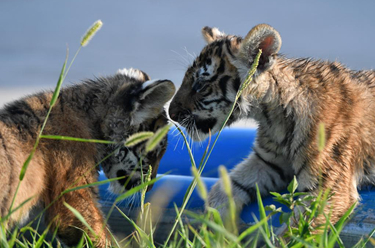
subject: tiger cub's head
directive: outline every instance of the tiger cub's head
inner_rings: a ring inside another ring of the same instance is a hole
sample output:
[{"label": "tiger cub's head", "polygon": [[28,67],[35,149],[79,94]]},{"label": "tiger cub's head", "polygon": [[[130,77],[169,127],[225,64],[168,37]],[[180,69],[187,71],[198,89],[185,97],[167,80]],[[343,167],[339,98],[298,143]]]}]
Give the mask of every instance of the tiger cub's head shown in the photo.
[{"label": "tiger cub's head", "polygon": [[[252,29],[245,38],[232,35],[227,35],[221,32],[216,28],[203,27],[202,32],[203,36],[208,44],[203,49],[200,54],[186,72],[182,84],[171,103],[169,109],[169,114],[172,120],[178,122],[187,129],[188,133],[196,140],[201,140],[207,137],[210,131],[214,133],[218,131],[225,120],[235,100],[236,94],[241,84],[245,79],[250,68],[259,50],[262,49],[262,53],[255,76],[257,77],[272,67],[276,54],[279,50],[281,45],[281,39],[279,33],[269,25],[261,24]],[[228,122],[229,125],[241,117],[241,113],[245,115],[251,110],[251,105],[246,98],[242,96],[239,100],[236,108]]]},{"label": "tiger cub's head", "polygon": [[[123,142],[132,134],[144,131],[150,131],[155,132],[160,128],[166,125],[168,121],[166,115],[164,108],[165,103],[171,99],[175,91],[175,86],[171,81],[163,80],[150,81],[149,76],[140,70],[130,69],[124,69],[119,71],[116,75],[110,78],[107,78],[108,84],[112,85],[112,97],[110,97],[107,104],[103,106],[106,114],[101,124],[104,135],[106,139],[119,142]],[[156,176],[160,160],[166,151],[167,143],[167,138],[166,136],[152,152],[145,153],[145,142],[143,142],[131,147],[127,147],[122,144],[109,147],[108,153],[114,152],[111,156],[102,163],[103,170],[108,178],[125,177],[122,179],[110,183],[110,190],[115,193],[120,193],[141,184],[142,178],[148,171],[150,166],[152,166],[152,179]],[[152,185],[147,188],[150,190]]]}]

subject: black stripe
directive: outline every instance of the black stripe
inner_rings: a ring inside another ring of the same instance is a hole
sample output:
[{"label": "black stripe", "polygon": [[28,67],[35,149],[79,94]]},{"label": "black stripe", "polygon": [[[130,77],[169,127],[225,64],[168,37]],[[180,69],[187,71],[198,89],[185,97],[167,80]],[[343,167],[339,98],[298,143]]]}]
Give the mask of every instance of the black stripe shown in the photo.
[{"label": "black stripe", "polygon": [[239,77],[237,77],[233,82],[233,87],[236,92],[238,92],[239,89],[241,85],[241,81]]},{"label": "black stripe", "polygon": [[195,101],[194,104],[195,109],[198,110],[202,110],[198,104],[198,101]]},{"label": "black stripe", "polygon": [[286,125],[285,136],[282,142],[281,141],[281,146],[285,146],[287,147],[290,152],[291,150],[291,146],[293,139],[294,135],[295,123],[293,115],[293,113],[292,113],[288,115],[285,108],[283,110],[284,119]]},{"label": "black stripe", "polygon": [[61,91],[59,95],[59,100],[60,110],[63,114],[64,111],[65,99],[65,92]]},{"label": "black stripe", "polygon": [[291,157],[294,158],[300,150],[304,148],[309,140],[312,140],[313,135],[314,133],[313,134],[313,130],[312,128],[308,128],[308,130],[310,130],[308,134],[307,133],[307,137],[305,136],[303,140],[300,141],[297,147],[293,150],[292,155]]},{"label": "black stripe", "polygon": [[219,57],[221,57],[222,53],[222,44],[218,44],[218,46],[215,52],[215,55]]},{"label": "black stripe", "polygon": [[202,29],[209,34],[209,37],[210,35],[213,39],[213,33],[211,28],[207,26]]},{"label": "black stripe", "polygon": [[[1,133],[0,134],[0,141],[2,144],[2,148],[3,146],[5,156],[11,168],[12,166],[13,168],[13,161],[9,155],[8,150],[7,152],[7,147],[5,144],[4,139]],[[4,197],[2,201],[0,206],[5,206],[6,200],[11,194],[12,186],[11,188],[9,184],[8,187],[8,192]],[[9,181],[7,182],[13,182],[14,180],[13,170],[10,170],[9,177]],[[2,213],[0,214],[6,214],[4,213],[0,212]],[[3,160],[2,162],[4,162]],[[1,211],[1,207],[0,209]]]},{"label": "black stripe", "polygon": [[199,108],[196,109],[200,110],[205,109],[203,110],[208,110],[209,107],[207,107],[200,102],[196,102],[199,107]]},{"label": "black stripe", "polygon": [[279,167],[276,165],[272,163],[267,161],[263,158],[261,156],[255,148],[253,148],[254,154],[265,164],[276,172],[284,182],[286,179],[286,177],[283,170]]},{"label": "black stripe", "polygon": [[0,139],[2,143],[2,144],[5,154],[9,154],[7,152],[7,148],[4,142],[4,140],[2,135],[0,132]]},{"label": "black stripe", "polygon": [[224,98],[218,98],[220,99],[208,100],[203,100],[202,103],[206,105],[216,102],[217,103],[224,102],[231,103],[230,101]]},{"label": "black stripe", "polygon": [[218,74],[216,74],[211,78],[206,81],[210,83],[211,83],[217,80],[218,76]]},{"label": "black stripe", "polygon": [[207,87],[207,91],[206,92],[201,94],[203,97],[206,97],[212,94],[213,90],[212,87]]},{"label": "black stripe", "polygon": [[261,105],[260,103],[260,106],[262,110],[263,115],[266,120],[266,122],[268,126],[272,126],[272,123],[270,118],[268,114],[269,110],[268,112],[268,106],[266,104],[262,103]]},{"label": "black stripe", "polygon": [[[273,189],[274,191],[276,189],[278,185],[277,184],[274,177],[271,173],[268,172],[270,171],[266,171],[271,181]],[[267,190],[268,193],[270,190]]]},{"label": "black stripe", "polygon": [[297,172],[295,173],[297,178],[298,180],[298,178],[302,172],[306,167],[306,162],[307,161],[303,162],[301,166]]},{"label": "black stripe", "polygon": [[220,74],[224,72],[225,68],[225,60],[222,59],[220,62],[220,64],[216,71],[217,74]]},{"label": "black stripe", "polygon": [[229,54],[233,59],[234,57],[231,51],[231,41],[228,39],[225,41],[227,50]]},{"label": "black stripe", "polygon": [[42,124],[42,122],[40,118],[36,115],[34,110],[32,109],[28,103],[24,102],[23,106],[26,110],[27,108],[27,110],[31,117],[32,118],[35,120],[36,120],[38,126]]},{"label": "black stripe", "polygon": [[331,72],[333,75],[337,75],[339,72],[339,68],[335,65],[332,63],[331,62],[330,67]]},{"label": "black stripe", "polygon": [[228,82],[231,77],[226,75],[227,76],[223,76],[219,81],[219,86],[222,92],[224,97],[226,96],[227,92],[227,86]]},{"label": "black stripe", "polygon": [[238,188],[247,194],[250,200],[248,201],[251,202],[255,201],[257,197],[256,196],[256,189],[253,187],[249,187],[249,188],[244,186],[232,178],[231,179],[231,180],[234,186]]},{"label": "black stripe", "polygon": [[34,119],[37,123],[39,125],[41,124],[41,120],[36,116],[34,112],[28,104],[24,101],[17,101],[12,104],[7,106],[5,109],[6,113],[7,112],[9,120],[13,122],[13,123],[18,129],[20,133],[24,133],[24,131],[27,131],[32,138],[36,135],[36,130],[37,126],[32,123]]},{"label": "black stripe", "polygon": [[47,100],[46,93],[42,93],[36,96],[40,102],[40,103],[43,107],[45,111],[48,111],[49,109],[49,102]]},{"label": "black stripe", "polygon": [[140,71],[142,74],[144,78],[144,81],[146,81],[150,80],[150,78],[145,72],[141,71]]},{"label": "black stripe", "polygon": [[346,146],[349,140],[349,135],[346,135],[339,139],[338,141],[333,144],[332,149],[331,158],[335,161],[344,166],[347,168],[348,168],[346,164],[344,163],[343,158],[344,153],[346,148]]},{"label": "black stripe", "polygon": [[[321,186],[323,186],[324,188],[324,186],[330,177],[329,175],[332,175],[336,173],[331,174],[333,173],[329,173],[334,169],[330,166],[323,172],[322,172],[320,176],[321,176]],[[339,178],[341,179],[340,175]]]}]

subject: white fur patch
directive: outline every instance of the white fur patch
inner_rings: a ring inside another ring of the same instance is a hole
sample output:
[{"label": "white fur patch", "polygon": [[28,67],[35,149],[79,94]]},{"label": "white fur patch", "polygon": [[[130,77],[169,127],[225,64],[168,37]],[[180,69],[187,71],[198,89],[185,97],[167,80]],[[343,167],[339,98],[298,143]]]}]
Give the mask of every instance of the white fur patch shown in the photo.
[{"label": "white fur patch", "polygon": [[155,79],[153,80],[149,80],[145,82],[142,84],[142,88],[144,89],[148,86],[156,82],[157,81],[159,81],[159,79]]},{"label": "white fur patch", "polygon": [[124,69],[119,69],[117,72],[117,74],[121,74],[137,80],[144,80],[144,76],[142,72],[140,70],[132,68],[128,69],[126,68],[122,68]]}]

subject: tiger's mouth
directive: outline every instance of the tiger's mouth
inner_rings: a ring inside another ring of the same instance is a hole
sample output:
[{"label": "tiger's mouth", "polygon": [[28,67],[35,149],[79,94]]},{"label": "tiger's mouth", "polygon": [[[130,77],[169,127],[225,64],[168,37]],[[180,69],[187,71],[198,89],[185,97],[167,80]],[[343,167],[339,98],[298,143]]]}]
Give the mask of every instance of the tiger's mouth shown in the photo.
[{"label": "tiger's mouth", "polygon": [[210,118],[204,119],[195,118],[195,122],[197,129],[206,134],[210,134],[209,133],[215,126],[217,122],[218,121],[214,118]]},{"label": "tiger's mouth", "polygon": [[195,141],[202,141],[206,139],[209,135],[214,133],[217,131],[216,128],[217,120],[214,118],[201,118],[194,116],[196,117],[191,117],[191,121],[187,122],[184,122],[180,123],[187,131],[190,137]]},{"label": "tiger's mouth", "polygon": [[[117,181],[110,182],[110,186],[109,190],[113,193],[117,194],[121,194],[134,188],[142,184],[142,181],[145,182],[145,174],[135,173],[128,173],[124,170],[118,170],[116,174],[117,177],[123,177]],[[151,184],[147,186],[147,192],[151,190],[153,186],[153,184]],[[153,177],[150,178],[153,179]],[[142,179],[143,176],[143,181]]]}]

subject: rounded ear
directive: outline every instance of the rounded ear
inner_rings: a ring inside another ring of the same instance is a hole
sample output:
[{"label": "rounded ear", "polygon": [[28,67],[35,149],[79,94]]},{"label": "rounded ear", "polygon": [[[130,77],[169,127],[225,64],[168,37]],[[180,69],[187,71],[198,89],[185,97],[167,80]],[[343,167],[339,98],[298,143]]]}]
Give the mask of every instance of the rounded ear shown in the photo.
[{"label": "rounded ear", "polygon": [[239,55],[240,60],[244,63],[249,67],[253,62],[260,48],[262,52],[259,62],[258,70],[264,70],[269,69],[272,65],[273,59],[273,55],[277,53],[280,49],[282,43],[281,38],[278,32],[272,27],[266,24],[259,24],[252,29],[243,40],[240,48]]},{"label": "rounded ear", "polygon": [[143,88],[134,103],[135,108],[132,112],[132,124],[134,125],[139,124],[145,121],[145,120],[157,117],[163,110],[165,103],[171,99],[175,92],[175,86],[171,81],[167,80],[154,80],[150,81],[143,82]]},{"label": "rounded ear", "polygon": [[223,32],[221,32],[216,28],[215,27],[213,28],[207,26],[203,28],[202,29],[202,33],[203,37],[207,43],[208,44],[212,43],[214,41],[222,38],[226,36],[225,35]]}]

